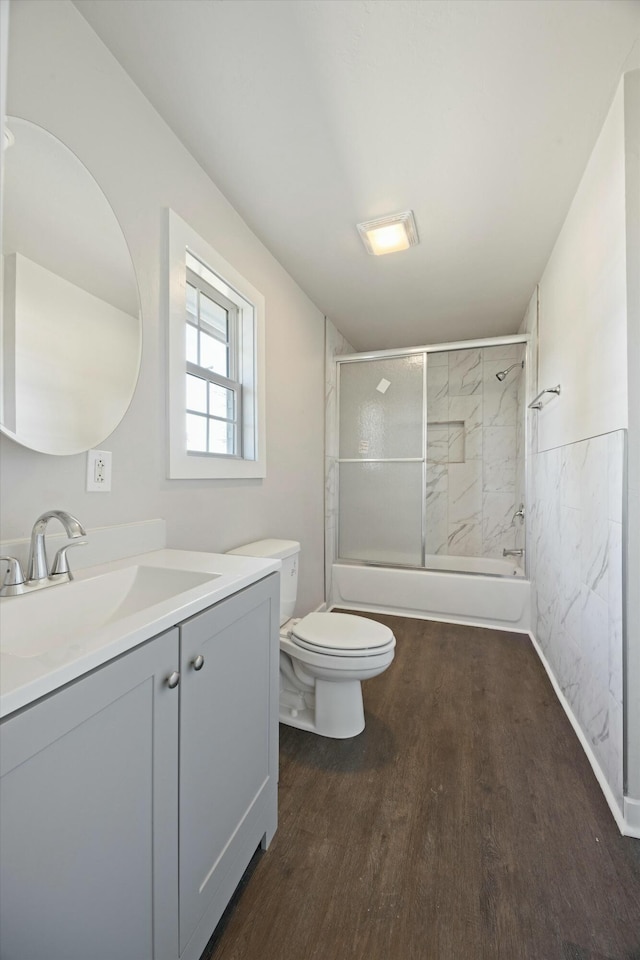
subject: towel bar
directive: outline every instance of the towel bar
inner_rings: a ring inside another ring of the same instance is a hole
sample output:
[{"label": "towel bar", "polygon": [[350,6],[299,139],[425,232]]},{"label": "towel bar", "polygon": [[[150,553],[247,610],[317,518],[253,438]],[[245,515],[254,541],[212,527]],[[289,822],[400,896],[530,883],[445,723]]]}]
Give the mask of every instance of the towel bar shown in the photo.
[{"label": "towel bar", "polygon": [[546,388],[541,391],[528,406],[529,409],[541,410],[543,406],[541,399],[546,393],[560,395],[561,391],[561,387],[560,384],[552,388]]}]

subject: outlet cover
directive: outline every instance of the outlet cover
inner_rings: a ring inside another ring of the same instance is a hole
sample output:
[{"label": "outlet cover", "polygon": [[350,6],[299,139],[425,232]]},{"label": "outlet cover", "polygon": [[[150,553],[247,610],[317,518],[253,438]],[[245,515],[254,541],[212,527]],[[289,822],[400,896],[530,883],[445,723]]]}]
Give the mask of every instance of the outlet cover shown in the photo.
[{"label": "outlet cover", "polygon": [[87,473],[86,488],[87,492],[110,492],[111,486],[112,453],[110,451],[96,450],[89,450],[87,454]]}]

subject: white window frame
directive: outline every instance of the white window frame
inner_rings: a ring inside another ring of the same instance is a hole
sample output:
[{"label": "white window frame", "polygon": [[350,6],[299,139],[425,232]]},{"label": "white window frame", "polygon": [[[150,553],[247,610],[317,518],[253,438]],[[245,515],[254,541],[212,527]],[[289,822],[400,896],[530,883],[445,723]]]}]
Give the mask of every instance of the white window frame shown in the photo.
[{"label": "white window frame", "polygon": [[[168,314],[166,319],[168,360],[167,364],[169,449],[168,476],[173,479],[233,479],[262,478],[266,476],[265,440],[266,436],[265,395],[265,301],[261,293],[254,287],[213,248],[173,211],[168,210],[167,292]],[[185,260],[187,250],[215,275],[217,290],[238,309],[238,378],[242,384],[242,454],[234,456],[187,452],[186,437],[186,293],[187,271]]]}]

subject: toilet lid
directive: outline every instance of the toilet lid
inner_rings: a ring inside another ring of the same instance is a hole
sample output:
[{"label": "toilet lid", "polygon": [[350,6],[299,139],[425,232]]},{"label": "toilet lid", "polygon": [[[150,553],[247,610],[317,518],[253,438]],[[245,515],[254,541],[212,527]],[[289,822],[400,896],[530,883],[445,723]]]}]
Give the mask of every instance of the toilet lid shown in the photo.
[{"label": "toilet lid", "polygon": [[363,617],[345,614],[325,613],[311,613],[299,621],[293,628],[292,639],[301,646],[312,650],[321,651],[350,656],[364,655],[384,652],[384,648],[395,646],[395,639],[391,630],[382,624]]}]

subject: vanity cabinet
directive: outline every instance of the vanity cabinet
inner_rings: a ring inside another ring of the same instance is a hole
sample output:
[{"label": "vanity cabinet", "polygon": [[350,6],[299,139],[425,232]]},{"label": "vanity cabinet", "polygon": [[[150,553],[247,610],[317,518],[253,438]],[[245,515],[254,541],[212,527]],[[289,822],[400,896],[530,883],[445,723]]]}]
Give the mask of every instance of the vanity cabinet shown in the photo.
[{"label": "vanity cabinet", "polygon": [[271,575],[2,721],[0,760],[0,957],[5,960],[198,960],[257,845],[269,843],[277,824],[278,635],[278,574]]},{"label": "vanity cabinet", "polygon": [[181,694],[179,803],[180,842],[179,865],[180,888],[180,955],[183,960],[198,960],[258,844],[269,844],[277,826],[277,782],[279,673],[279,575],[274,575],[257,585],[192,618],[181,626]]},{"label": "vanity cabinet", "polygon": [[38,960],[46,958],[120,960],[176,956],[177,784],[175,770],[178,745],[179,691],[167,688],[166,677],[178,667],[178,630],[174,629],[4,721],[1,728],[0,775],[0,957],[4,960]]}]

